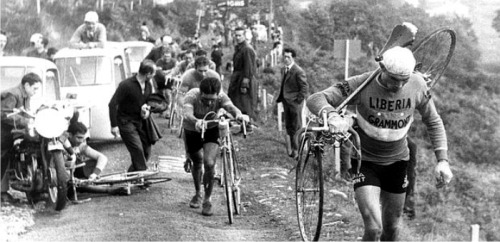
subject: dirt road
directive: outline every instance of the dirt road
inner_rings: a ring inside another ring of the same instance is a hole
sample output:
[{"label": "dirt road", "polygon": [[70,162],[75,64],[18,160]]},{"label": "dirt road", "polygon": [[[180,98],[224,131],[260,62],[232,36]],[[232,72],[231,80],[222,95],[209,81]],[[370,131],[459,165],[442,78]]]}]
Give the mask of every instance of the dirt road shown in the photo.
[{"label": "dirt road", "polygon": [[[260,179],[259,174],[276,172],[280,168],[258,167],[246,167],[243,173],[246,178],[243,184],[242,201],[244,205],[242,215],[236,216],[234,225],[229,225],[225,205],[226,203],[222,187],[214,188],[213,202],[215,209],[213,217],[206,217],[201,215],[201,209],[192,209],[187,205],[194,192],[191,175],[184,172],[179,169],[163,172],[162,175],[173,179],[169,182],[153,185],[148,191],[139,189],[133,190],[130,196],[117,196],[90,194],[79,194],[82,196],[91,197],[91,201],[83,204],[71,204],[61,212],[49,212],[39,208],[35,209],[33,226],[27,228],[26,232],[19,235],[18,239],[34,241],[45,240],[49,241],[60,240],[66,241],[85,240],[112,241],[119,240],[162,240],[191,241],[195,240],[254,241],[273,241],[294,240],[298,238],[293,225],[286,219],[282,219],[278,213],[274,212],[276,204],[271,205],[270,201],[271,197],[265,193],[266,187],[275,186],[275,182],[267,182]],[[122,143],[97,145],[110,159],[106,172],[121,171],[127,168],[130,163],[126,149]],[[153,160],[165,155],[180,157],[183,153],[180,140],[165,130],[166,136],[153,147]],[[286,181],[281,175],[274,178],[270,176],[265,178]],[[2,217],[10,215],[2,210]],[[284,186],[278,186],[288,190],[292,188]],[[291,198],[284,198],[289,204]],[[25,206],[25,210],[29,212],[30,208]]]}]

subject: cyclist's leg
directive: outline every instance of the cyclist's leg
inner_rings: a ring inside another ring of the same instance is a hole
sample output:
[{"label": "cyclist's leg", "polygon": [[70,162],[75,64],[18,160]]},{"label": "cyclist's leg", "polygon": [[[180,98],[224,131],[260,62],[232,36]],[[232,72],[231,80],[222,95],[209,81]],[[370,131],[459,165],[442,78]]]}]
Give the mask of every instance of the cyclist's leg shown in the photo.
[{"label": "cyclist's leg", "polygon": [[382,218],[380,204],[380,187],[368,185],[359,187],[355,191],[355,196],[364,224],[364,230],[363,241],[378,241],[382,232]]},{"label": "cyclist's leg", "polygon": [[189,153],[189,157],[190,157],[193,163],[193,165],[191,171],[194,183],[196,195],[202,196],[201,195],[201,181],[203,173],[203,168],[202,170],[203,162],[203,152],[201,149],[196,152],[192,153]]},{"label": "cyclist's leg", "polygon": [[381,204],[382,210],[383,230],[380,239],[383,240],[397,240],[398,238],[400,227],[400,222],[402,215],[404,205],[406,188],[408,184],[407,176],[406,172],[407,172],[408,161],[399,161],[384,167],[381,173]]},{"label": "cyclist's leg", "polygon": [[219,132],[218,128],[213,128],[206,131],[205,136],[203,143],[203,147],[204,157],[203,155],[204,163],[205,173],[203,178],[205,194],[204,198],[204,202],[210,201],[210,199],[213,187],[213,180],[215,173],[214,169],[216,157],[219,151],[219,145],[218,140],[219,136]]},{"label": "cyclist's leg", "polygon": [[186,152],[189,156],[193,163],[193,166],[191,170],[192,175],[196,192],[195,197],[201,197],[201,183],[203,159],[203,154],[201,149],[203,148],[203,144],[200,133],[184,129],[184,136],[185,140]]},{"label": "cyclist's leg", "polygon": [[203,147],[204,153],[204,166],[205,172],[203,178],[204,188],[205,192],[204,201],[210,201],[211,195],[213,188],[213,180],[215,173],[215,165],[216,157],[219,151],[219,147],[218,143],[209,142],[204,144],[204,149]]},{"label": "cyclist's leg", "polygon": [[[378,241],[382,232],[382,212],[380,206],[380,196],[381,188],[379,174],[380,166],[374,164],[370,162],[364,161],[360,169],[360,173],[354,180],[355,197],[360,212],[364,222],[364,230],[363,241]],[[357,169],[357,163],[353,163],[353,169]]]},{"label": "cyclist's leg", "polygon": [[398,239],[399,232],[400,228],[400,223],[405,197],[405,193],[393,193],[382,191],[381,196],[383,228],[382,234],[379,240],[386,241],[394,241]]}]

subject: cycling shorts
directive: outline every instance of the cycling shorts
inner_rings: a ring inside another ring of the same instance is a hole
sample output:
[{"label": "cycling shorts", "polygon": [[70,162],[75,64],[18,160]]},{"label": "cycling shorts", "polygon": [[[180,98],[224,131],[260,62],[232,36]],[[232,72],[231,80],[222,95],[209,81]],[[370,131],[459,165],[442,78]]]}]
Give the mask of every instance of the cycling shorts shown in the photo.
[{"label": "cycling shorts", "polygon": [[[405,193],[408,185],[407,172],[408,161],[399,161],[394,163],[390,165],[380,165],[367,161],[362,161],[360,173],[354,180],[354,188],[355,190],[360,187],[368,185],[380,187],[384,191],[392,193]],[[352,159],[351,163],[354,171],[357,167],[357,160]]]},{"label": "cycling shorts", "polygon": [[214,143],[219,144],[218,140],[219,136],[219,132],[218,127],[213,128],[205,130],[204,139],[201,138],[201,134],[200,132],[192,131],[184,129],[185,139],[186,151],[191,154],[191,153],[195,153],[202,149],[204,144],[207,143]]}]

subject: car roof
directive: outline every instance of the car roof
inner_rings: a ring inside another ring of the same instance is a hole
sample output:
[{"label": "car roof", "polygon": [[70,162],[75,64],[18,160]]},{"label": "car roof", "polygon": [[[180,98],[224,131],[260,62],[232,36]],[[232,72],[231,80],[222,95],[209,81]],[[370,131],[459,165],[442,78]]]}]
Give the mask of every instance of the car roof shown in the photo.
[{"label": "car roof", "polygon": [[115,48],[101,48],[85,49],[81,49],[65,48],[60,50],[55,54],[54,59],[64,58],[81,57],[102,56],[107,56],[114,57],[118,55],[122,55],[122,52]]},{"label": "car roof", "polygon": [[5,67],[9,66],[13,67],[18,66],[37,66],[46,69],[57,69],[57,66],[53,62],[43,58],[32,57],[20,56],[3,56],[0,60],[0,66]]}]

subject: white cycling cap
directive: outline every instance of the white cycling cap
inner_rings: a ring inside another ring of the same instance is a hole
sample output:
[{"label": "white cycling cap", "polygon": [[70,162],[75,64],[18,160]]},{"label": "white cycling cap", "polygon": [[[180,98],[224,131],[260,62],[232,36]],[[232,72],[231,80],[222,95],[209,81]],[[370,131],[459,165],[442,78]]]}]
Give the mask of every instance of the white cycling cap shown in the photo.
[{"label": "white cycling cap", "polygon": [[414,70],[416,63],[416,61],[411,50],[407,48],[396,46],[386,51],[383,55],[382,61],[380,62],[385,68],[388,72],[394,75],[401,76],[409,76]]},{"label": "white cycling cap", "polygon": [[39,33],[36,33],[32,35],[30,39],[30,42],[34,43],[38,43],[42,41],[43,39],[43,35]]},{"label": "white cycling cap", "polygon": [[94,11],[90,11],[85,14],[85,16],[84,21],[87,22],[98,22],[98,14]]}]

